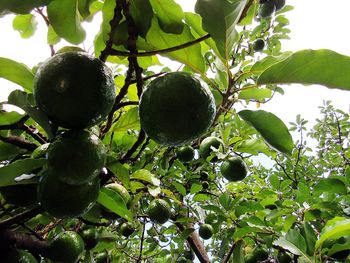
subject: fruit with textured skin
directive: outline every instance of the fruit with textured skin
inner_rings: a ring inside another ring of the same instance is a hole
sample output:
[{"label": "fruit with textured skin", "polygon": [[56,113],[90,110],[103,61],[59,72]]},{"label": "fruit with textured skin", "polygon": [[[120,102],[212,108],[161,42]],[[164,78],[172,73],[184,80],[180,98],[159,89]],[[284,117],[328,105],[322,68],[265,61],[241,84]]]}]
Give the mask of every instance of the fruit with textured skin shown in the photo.
[{"label": "fruit with textured skin", "polygon": [[258,262],[261,261],[263,261],[267,259],[269,255],[268,250],[263,247],[257,247],[253,250],[252,254],[253,253],[255,257]]},{"label": "fruit with textured skin", "polygon": [[76,217],[82,215],[89,210],[96,201],[100,190],[100,181],[98,177],[87,183],[82,185],[72,185],[61,182],[58,174],[51,170],[46,170],[42,173],[42,177],[39,183],[38,190],[38,198],[42,208],[54,217],[65,218]]},{"label": "fruit with textured skin", "polygon": [[260,51],[264,49],[265,45],[265,41],[262,39],[258,39],[254,41],[253,46],[253,50],[256,51]]},{"label": "fruit with textured skin", "polygon": [[84,242],[85,246],[85,248],[89,250],[93,248],[98,244],[99,240],[99,236],[98,231],[94,228],[87,228],[89,229],[85,229],[80,232],[80,236],[81,236]]},{"label": "fruit with textured skin", "polygon": [[178,148],[176,152],[177,159],[184,163],[188,162],[192,160],[193,160],[195,154],[194,149],[190,146],[183,146],[179,148]]},{"label": "fruit with textured skin", "polygon": [[211,225],[209,224],[202,224],[199,228],[199,236],[204,239],[210,239],[212,237],[213,233],[213,229]]},{"label": "fruit with textured skin", "polygon": [[257,263],[257,260],[254,254],[253,253],[249,253],[245,255],[244,260],[245,263]]},{"label": "fruit with textured skin", "polygon": [[200,174],[200,180],[205,181],[207,181],[209,178],[209,173],[205,171],[201,171]]},{"label": "fruit with textured skin", "polygon": [[38,203],[37,194],[37,183],[33,183],[29,184],[22,184],[6,186],[0,187],[0,192],[6,201],[7,202],[16,206],[29,206]]},{"label": "fruit with textured skin", "polygon": [[36,73],[34,81],[34,97],[38,108],[48,115],[50,120],[58,126],[60,126],[71,129],[83,129],[97,124],[106,118],[113,106],[116,94],[113,75],[110,69],[100,60],[86,53],[80,52],[65,52],[56,55],[50,58],[41,65]]},{"label": "fruit with textured skin", "polygon": [[267,18],[271,16],[275,11],[276,7],[275,7],[274,3],[268,1],[260,5],[259,14],[260,17],[263,18]]},{"label": "fruit with textured skin", "polygon": [[141,125],[143,129],[149,137],[159,144],[170,146],[175,146],[182,145],[199,137],[210,127],[214,119],[216,111],[214,98],[207,85],[202,82],[192,75],[184,72],[173,72],[157,78],[150,82],[141,97],[139,107],[139,113]]},{"label": "fruit with textured skin", "polygon": [[[212,136],[211,136],[202,140],[202,141],[199,148],[199,154],[202,158],[207,159],[207,157],[209,157],[213,151],[212,147],[213,148],[218,149],[222,143],[222,142],[219,138]],[[215,157],[211,159],[211,161],[215,161],[219,160]]]},{"label": "fruit with textured skin", "polygon": [[6,263],[38,263],[37,259],[29,252],[25,250],[19,249],[14,249],[16,250],[12,250],[7,254],[2,256],[1,260],[5,260],[4,261]]},{"label": "fruit with textured skin", "polygon": [[243,180],[246,176],[248,171],[247,172],[247,167],[245,163],[242,159],[235,157],[233,157],[226,160],[221,164],[220,171],[224,178],[231,182],[239,181]]},{"label": "fruit with textured skin", "polygon": [[152,221],[159,224],[162,224],[169,220],[169,219],[171,215],[171,209],[169,205],[165,200],[159,199],[154,199],[156,200],[152,200],[149,206],[148,211],[148,215],[151,220]]},{"label": "fruit with textured skin", "polygon": [[275,10],[276,12],[282,9],[285,5],[285,0],[270,0],[275,6]]},{"label": "fruit with textured skin", "polygon": [[277,257],[277,258],[279,262],[280,263],[291,263],[292,261],[292,257],[288,254],[285,252],[280,252],[279,250]]},{"label": "fruit with textured skin", "polygon": [[128,208],[129,208],[132,200],[131,197],[129,193],[124,186],[118,183],[114,182],[106,185],[104,187],[114,191],[121,196],[125,203]]},{"label": "fruit with textured skin", "polygon": [[55,141],[50,144],[47,151],[48,167],[56,172],[59,176],[60,181],[68,184],[79,185],[84,184],[90,181],[98,175],[104,166],[106,158],[106,149],[97,136],[87,131],[81,130],[70,130],[57,137]]},{"label": "fruit with textured skin", "polygon": [[120,232],[124,237],[128,237],[134,233],[135,229],[131,223],[127,222],[123,223],[120,227]]}]

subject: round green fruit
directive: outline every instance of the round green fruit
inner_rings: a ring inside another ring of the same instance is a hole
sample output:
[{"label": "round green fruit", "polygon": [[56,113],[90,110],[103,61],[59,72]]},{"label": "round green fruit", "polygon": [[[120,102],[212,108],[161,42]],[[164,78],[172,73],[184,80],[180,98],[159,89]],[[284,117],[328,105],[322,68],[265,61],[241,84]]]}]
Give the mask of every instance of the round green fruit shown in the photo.
[{"label": "round green fruit", "polygon": [[6,186],[0,187],[0,192],[6,201],[8,203],[12,204],[16,206],[28,206],[33,205],[38,203],[37,194],[37,183],[33,183],[29,184],[22,184]]},{"label": "round green fruit", "polygon": [[149,83],[146,90],[143,93],[140,100],[139,109],[140,122],[143,129],[150,138],[160,144],[170,146],[176,146],[184,144],[193,140],[201,136],[211,125],[214,119],[216,111],[214,98],[207,85],[202,82],[192,75],[184,72],[173,72],[157,78]]},{"label": "round green fruit", "polygon": [[148,211],[148,215],[151,220],[152,221],[159,224],[163,224],[167,221],[168,221],[171,215],[171,209],[168,203],[165,201],[161,199],[154,199],[156,200],[152,200],[149,206]]},{"label": "round green fruit", "polygon": [[209,184],[207,181],[203,181],[202,184],[202,188],[204,189],[208,189],[210,185]]},{"label": "round green fruit", "polygon": [[270,0],[275,6],[275,10],[276,12],[282,9],[285,5],[285,0]]},{"label": "round green fruit", "polygon": [[81,236],[76,233],[77,232],[71,231],[67,231],[59,234],[51,241],[47,250],[44,255],[46,257],[52,260],[61,262],[70,263],[74,263],[78,261],[80,257],[84,250],[84,242]]},{"label": "round green fruit", "polygon": [[234,182],[243,180],[246,176],[248,171],[247,172],[247,167],[245,163],[242,159],[235,157],[224,161],[221,165],[220,170],[224,178],[231,182]]},{"label": "round green fruit", "polygon": [[59,175],[51,170],[45,170],[39,183],[38,192],[38,198],[42,208],[54,217],[63,218],[68,218],[80,216],[89,210],[93,206],[97,199],[100,188],[100,181],[97,177],[88,183],[81,185],[72,185],[63,183],[59,179]]},{"label": "round green fruit", "polygon": [[132,199],[129,193],[124,186],[118,183],[114,182],[106,185],[103,187],[112,190],[121,196],[125,203],[128,208],[130,207]]},{"label": "round green fruit", "polygon": [[252,253],[253,253],[255,257],[258,262],[260,261],[264,261],[264,260],[268,259],[269,255],[268,251],[264,248],[262,247],[258,247],[254,249]]},{"label": "round green fruit", "polygon": [[100,252],[102,253],[98,253],[95,257],[95,263],[110,263],[111,261],[110,257],[107,252]]},{"label": "round green fruit", "polygon": [[37,105],[49,118],[56,125],[71,129],[83,129],[97,124],[104,120],[112,108],[116,95],[113,75],[111,71],[101,60],[82,52],[64,52],[51,57],[40,66],[35,76],[34,83],[34,97]]},{"label": "round green fruit", "polygon": [[260,17],[263,18],[267,18],[271,16],[275,11],[276,7],[275,7],[274,3],[267,1],[269,2],[266,2],[260,5],[259,14]]},{"label": "round green fruit", "polygon": [[285,252],[278,252],[277,258],[279,263],[291,263],[292,261],[292,257],[288,254]]},{"label": "round green fruit", "polygon": [[201,171],[200,174],[200,180],[205,181],[207,181],[209,178],[209,173],[205,171]]},{"label": "round green fruit", "polygon": [[120,227],[120,232],[124,237],[128,237],[134,233],[135,229],[131,223],[127,222],[123,223]]},{"label": "round green fruit", "polygon": [[84,184],[90,181],[98,175],[104,166],[106,158],[106,149],[97,136],[87,131],[81,130],[70,130],[58,136],[56,140],[49,145],[47,153],[48,165],[49,169],[54,170],[56,174],[59,174],[59,179],[66,184],[78,185]]},{"label": "round green fruit", "polygon": [[194,149],[190,146],[183,146],[179,148],[178,148],[176,152],[177,159],[184,163],[188,162],[192,160],[193,160],[195,154]]},{"label": "round green fruit", "polygon": [[3,259],[3,255],[2,256],[2,260],[4,260],[5,263],[38,263],[37,259],[29,252],[25,250],[19,249],[18,249],[10,251]]},{"label": "round green fruit", "polygon": [[265,45],[265,41],[262,39],[258,39],[254,41],[253,46],[253,50],[259,52],[257,51],[262,51],[264,49]]},{"label": "round green fruit", "polygon": [[[213,151],[212,148],[219,149],[220,145],[222,145],[222,141],[219,138],[211,136],[202,140],[202,141],[199,148],[199,154],[202,158],[207,159],[207,157],[209,157]],[[215,157],[211,159],[211,161],[215,161],[219,160]]]},{"label": "round green fruit", "polygon": [[213,233],[213,229],[211,225],[209,224],[202,224],[199,228],[199,236],[204,239],[210,239],[212,237]]},{"label": "round green fruit", "polygon": [[94,228],[87,228],[89,229],[85,229],[80,232],[80,236],[81,236],[84,242],[85,246],[85,248],[89,250],[93,248],[98,244],[99,240],[99,236],[98,231]]}]

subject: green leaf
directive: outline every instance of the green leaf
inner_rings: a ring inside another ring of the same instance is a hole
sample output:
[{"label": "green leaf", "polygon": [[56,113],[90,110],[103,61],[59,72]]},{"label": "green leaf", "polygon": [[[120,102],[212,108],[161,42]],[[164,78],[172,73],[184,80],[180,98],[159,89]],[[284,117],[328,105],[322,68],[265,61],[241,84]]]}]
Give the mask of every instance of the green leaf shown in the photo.
[{"label": "green leaf", "polygon": [[268,68],[275,64],[284,60],[293,54],[292,52],[286,52],[278,56],[268,56],[258,61],[254,64],[250,70],[251,72],[256,74],[260,74]]},{"label": "green leaf", "polygon": [[210,198],[208,195],[199,193],[200,194],[196,194],[193,198],[192,200],[196,202],[203,202],[211,199]]},{"label": "green leaf", "polygon": [[0,57],[0,77],[15,83],[21,86],[24,90],[28,92],[32,92],[33,86],[33,82],[34,76],[30,69],[25,65],[21,63],[19,63],[10,59]]},{"label": "green leaf", "polygon": [[233,49],[233,45],[238,39],[238,34],[235,27],[246,4],[246,0],[197,0],[195,7],[195,11],[202,17],[202,21],[203,27],[211,36],[215,42],[218,49],[220,53],[219,55],[227,61],[228,60]]},{"label": "green leaf", "polygon": [[18,147],[8,143],[0,142],[0,161],[10,160],[21,154],[25,153],[27,151]]},{"label": "green leaf", "polygon": [[248,226],[246,226],[242,228],[239,228],[235,231],[234,236],[233,234],[235,240],[238,239],[239,239],[247,235],[248,234],[257,233],[255,232],[260,232],[261,230],[260,228]]},{"label": "green leaf", "polygon": [[179,183],[174,181],[172,184],[173,184],[176,189],[182,196],[186,196],[186,189],[183,185]]},{"label": "green leaf", "polygon": [[238,99],[242,99],[249,101],[252,100],[258,101],[262,101],[265,99],[271,98],[272,94],[272,90],[265,88],[248,88],[243,90],[239,93]]},{"label": "green leaf", "polygon": [[224,217],[226,217],[226,213],[217,206],[213,205],[206,205],[201,207],[203,208],[203,209],[215,212],[215,213]]},{"label": "green leaf", "polygon": [[301,226],[300,231],[302,235],[305,239],[307,247],[307,254],[311,256],[315,253],[314,252],[315,244],[317,240],[317,236],[314,229],[312,227],[308,222],[303,222],[303,224]]},{"label": "green leaf", "polygon": [[314,193],[318,196],[318,195],[324,193],[322,192],[334,193],[338,194],[345,195],[347,194],[347,190],[346,186],[341,180],[333,178],[324,178],[317,183],[314,189]]},{"label": "green leaf", "polygon": [[20,120],[23,116],[24,115],[18,114],[20,113],[14,111],[10,112],[0,111],[0,125],[10,125],[15,123]]},{"label": "green leaf", "polygon": [[181,233],[179,237],[182,241],[183,240],[187,239],[187,237],[191,235],[195,230],[194,228],[186,228],[188,229],[184,229]]},{"label": "green leaf", "polygon": [[129,185],[129,172],[127,168],[122,164],[118,162],[113,162],[115,163],[107,163],[107,165],[106,165],[109,170],[113,172],[113,173],[123,184],[124,185],[128,187]]},{"label": "green leaf", "polygon": [[129,129],[139,129],[140,125],[139,117],[138,112],[138,107],[134,107],[129,110],[124,114],[120,117],[120,118],[113,126],[111,130],[111,131],[116,132],[123,132],[128,130]]},{"label": "green leaf", "polygon": [[280,183],[280,181],[277,175],[275,174],[271,174],[273,175],[270,175],[268,179],[270,183],[274,190],[275,189],[279,189]]},{"label": "green leaf", "polygon": [[57,44],[60,40],[60,38],[54,30],[52,26],[50,25],[49,24],[47,35],[47,42],[49,45],[53,45]]},{"label": "green leaf", "polygon": [[137,28],[140,35],[144,38],[146,37],[148,31],[151,26],[151,24],[153,16],[153,12],[152,7],[149,0],[135,0],[130,2],[130,10],[131,16],[132,16]]},{"label": "green leaf", "polygon": [[180,5],[175,2],[176,1],[170,0],[150,0],[150,2],[156,15],[158,18],[160,27],[164,32],[168,33],[177,34],[181,34],[184,28],[184,25],[182,21],[184,18],[184,14]]},{"label": "green leaf", "polygon": [[149,183],[155,186],[159,186],[160,184],[160,180],[153,174],[149,171],[145,169],[140,169],[133,173],[130,177],[130,179],[134,179],[144,181]]},{"label": "green leaf", "polygon": [[244,245],[243,240],[238,240],[240,241],[237,241],[234,249],[232,258],[234,258],[234,262],[237,263],[245,263],[244,256],[244,252],[243,254],[244,249]]},{"label": "green leaf", "polygon": [[25,0],[1,0],[0,5],[0,12],[3,10],[8,10],[15,13],[22,14],[26,14],[36,7],[43,6],[47,4],[50,0]]},{"label": "green leaf", "polygon": [[123,199],[119,194],[112,190],[111,189],[103,188],[100,192],[97,201],[99,203],[108,209],[120,216],[130,221],[132,221],[133,217],[133,214],[127,208],[125,203]]},{"label": "green leaf", "polygon": [[290,155],[292,151],[294,146],[293,141],[291,135],[288,130],[284,123],[276,116],[272,113],[261,110],[255,111],[247,110],[243,110],[238,113],[240,117],[252,125],[262,136],[266,141],[268,143],[273,147],[279,151],[288,155]]},{"label": "green leaf", "polygon": [[74,44],[78,44],[82,42],[85,38],[86,34],[80,23],[80,17],[77,6],[77,1],[73,0],[54,0],[47,6],[47,11],[49,20],[53,28],[58,35],[63,38],[69,42]]},{"label": "green leaf", "polygon": [[[162,31],[158,24],[157,18],[153,18],[151,27],[147,35],[145,43],[138,39],[138,48],[148,51],[152,51],[164,49],[184,44],[191,41],[195,40],[188,26],[185,26],[181,34],[168,34]],[[169,58],[180,62],[186,65],[194,71],[200,73],[205,73],[205,66],[204,59],[201,53],[201,48],[198,44],[192,46],[175,51],[167,53],[160,54]]]},{"label": "green leaf", "polygon": [[90,14],[90,5],[96,0],[78,0],[78,9],[80,14],[84,19],[90,16],[91,12]]},{"label": "green leaf", "polygon": [[36,29],[37,25],[37,23],[33,14],[28,14],[24,15],[18,15],[14,18],[13,23],[13,29],[19,31],[20,34],[22,38],[27,38],[31,37],[34,33]]},{"label": "green leaf", "polygon": [[350,235],[350,219],[341,217],[336,217],[333,219],[328,221],[327,223],[322,230],[320,236],[315,245],[315,250],[318,250],[322,245],[325,240],[330,239],[335,239],[348,235]]},{"label": "green leaf", "polygon": [[234,146],[234,150],[238,152],[242,152],[249,153],[254,155],[258,155],[259,153],[263,153],[266,155],[270,155],[270,149],[262,139],[246,139],[248,140],[244,140],[237,142]]},{"label": "green leaf", "polygon": [[[19,181],[15,179],[24,174],[32,173],[32,171],[43,166],[48,161],[45,159],[21,159],[23,160],[18,160],[10,164],[0,167],[0,186],[5,186],[18,184]],[[26,181],[28,180],[23,180]]]},{"label": "green leaf", "polygon": [[350,76],[346,73],[350,71],[350,57],[325,49],[320,50],[304,50],[296,52],[280,62],[274,64],[263,72],[258,79],[258,84],[286,83],[315,84],[323,85],[329,88],[335,88],[347,90],[350,90]]},{"label": "green leaf", "polygon": [[50,138],[54,137],[52,128],[49,122],[49,120],[47,116],[41,111],[33,106],[32,106],[31,102],[34,101],[33,96],[32,94],[28,94],[25,92],[18,90],[12,91],[8,98],[8,103],[16,106],[22,109],[34,120],[44,129]]},{"label": "green leaf", "polygon": [[191,185],[190,192],[192,194],[194,194],[202,190],[202,185],[200,184],[194,183]]}]

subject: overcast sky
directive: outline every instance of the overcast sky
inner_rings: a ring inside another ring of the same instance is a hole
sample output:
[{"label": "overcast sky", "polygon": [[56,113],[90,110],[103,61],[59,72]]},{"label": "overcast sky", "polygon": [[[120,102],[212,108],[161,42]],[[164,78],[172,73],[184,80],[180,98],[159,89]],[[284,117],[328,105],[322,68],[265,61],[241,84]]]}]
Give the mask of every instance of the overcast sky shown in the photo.
[{"label": "overcast sky", "polygon": [[[287,0],[287,4],[293,5],[295,9],[287,14],[290,21],[291,39],[283,43],[283,49],[294,51],[310,48],[315,49],[326,48],[331,49],[343,54],[350,56],[350,39],[348,29],[350,25],[350,15],[349,17],[350,4],[350,0]],[[263,109],[273,112],[286,122],[293,121],[296,115],[301,114],[305,119],[313,120],[318,113],[317,107],[326,99],[332,100],[335,106],[349,112],[350,92],[328,89],[324,87],[314,85],[305,87],[300,85],[285,86],[285,95],[277,97],[267,104],[262,106]],[[17,32],[12,31],[12,17],[0,18],[0,31],[2,38],[0,42],[0,57],[7,57],[24,63],[29,66],[33,66],[50,56],[50,51],[47,45],[45,45],[46,33],[45,25],[39,20],[39,29],[33,37],[27,40],[22,40]],[[0,79],[0,101],[6,100],[10,88],[16,87],[8,82]],[[195,1],[191,0],[177,0],[183,7],[184,11],[192,11]],[[91,48],[92,44],[92,39],[87,39],[84,43],[86,49]]]}]

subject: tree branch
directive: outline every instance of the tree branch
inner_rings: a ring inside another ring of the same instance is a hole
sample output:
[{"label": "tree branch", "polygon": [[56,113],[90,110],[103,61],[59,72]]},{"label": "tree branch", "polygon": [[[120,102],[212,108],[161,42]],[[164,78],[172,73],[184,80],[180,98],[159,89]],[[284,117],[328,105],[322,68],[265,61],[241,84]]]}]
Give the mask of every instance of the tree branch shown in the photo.
[{"label": "tree branch", "polygon": [[42,210],[40,206],[38,206],[33,208],[32,208],[14,216],[2,221],[0,221],[0,231],[4,229],[11,227],[9,226],[20,224],[25,222],[26,221],[42,212]]},{"label": "tree branch", "polygon": [[4,137],[0,135],[0,140],[4,142],[12,144],[20,148],[25,149],[30,151],[34,151],[38,146],[37,145],[18,136],[14,136]]}]

